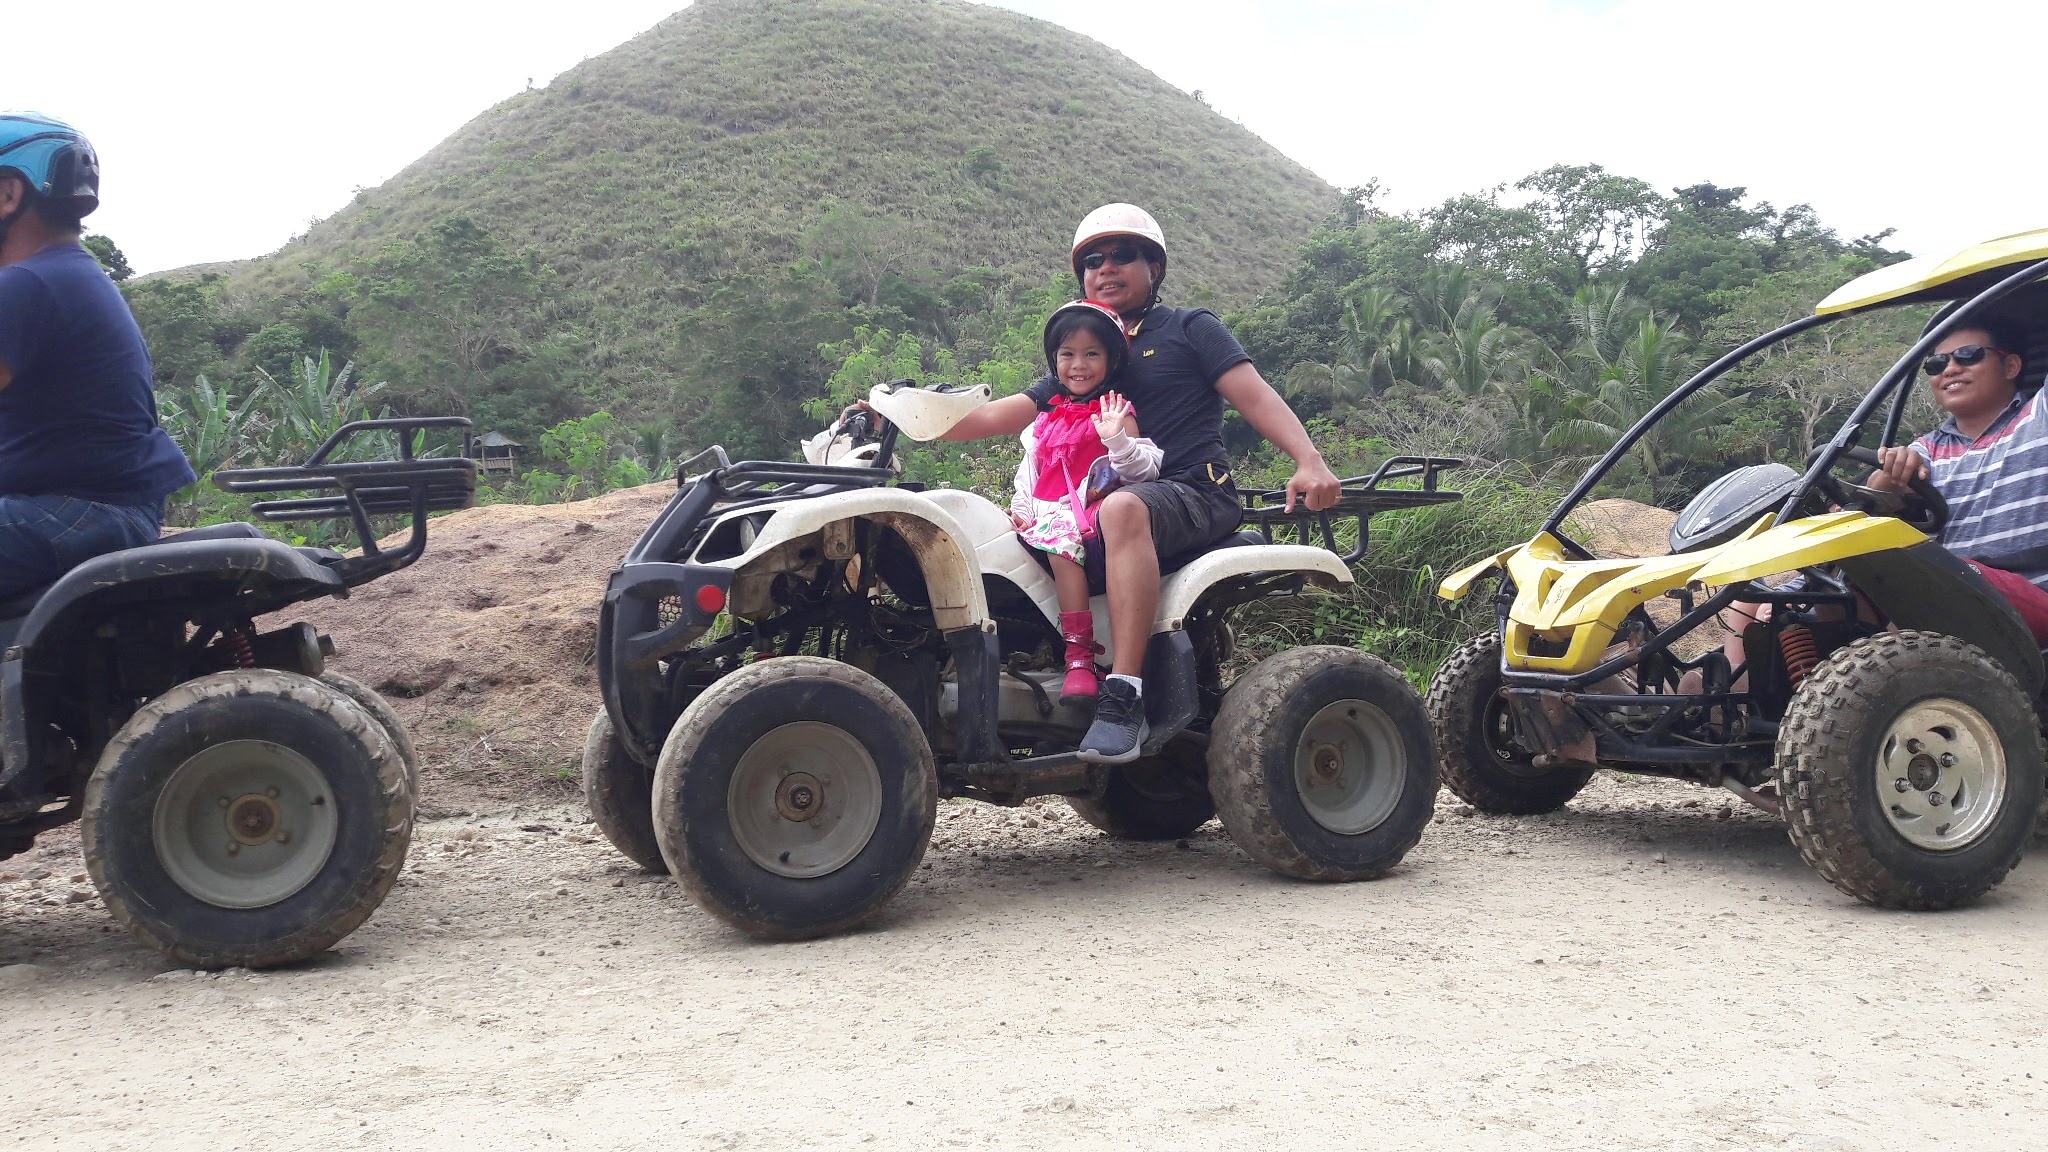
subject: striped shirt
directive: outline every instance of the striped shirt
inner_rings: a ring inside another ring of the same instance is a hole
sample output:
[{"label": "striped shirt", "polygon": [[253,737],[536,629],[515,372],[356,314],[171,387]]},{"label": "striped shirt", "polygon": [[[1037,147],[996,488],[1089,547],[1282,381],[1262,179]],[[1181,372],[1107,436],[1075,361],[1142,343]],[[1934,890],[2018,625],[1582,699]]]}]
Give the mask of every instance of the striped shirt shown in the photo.
[{"label": "striped shirt", "polygon": [[2038,586],[2048,590],[2048,404],[2042,403],[2038,392],[2018,394],[1981,436],[1972,441],[1958,432],[1953,417],[1912,444],[1913,449],[1927,460],[1932,482],[1948,502],[1950,515],[1939,542],[1955,555],[2019,574]]}]

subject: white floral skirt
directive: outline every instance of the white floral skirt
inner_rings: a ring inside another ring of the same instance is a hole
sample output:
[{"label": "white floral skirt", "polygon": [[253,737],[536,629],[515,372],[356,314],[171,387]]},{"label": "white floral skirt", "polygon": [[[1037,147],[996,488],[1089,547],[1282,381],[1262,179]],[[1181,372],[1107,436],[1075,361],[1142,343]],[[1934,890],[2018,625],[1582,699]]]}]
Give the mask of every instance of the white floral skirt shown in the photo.
[{"label": "white floral skirt", "polygon": [[1081,534],[1074,515],[1069,507],[1062,503],[1037,501],[1038,515],[1020,534],[1030,546],[1052,554],[1064,556],[1077,563],[1084,563],[1084,552]]}]

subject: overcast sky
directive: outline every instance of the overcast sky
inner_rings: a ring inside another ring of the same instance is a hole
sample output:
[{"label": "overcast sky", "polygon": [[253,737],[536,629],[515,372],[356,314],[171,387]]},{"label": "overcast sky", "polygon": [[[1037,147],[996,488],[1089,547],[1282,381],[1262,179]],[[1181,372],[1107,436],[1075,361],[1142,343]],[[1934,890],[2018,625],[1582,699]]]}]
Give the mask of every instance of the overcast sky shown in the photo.
[{"label": "overcast sky", "polygon": [[[1001,4],[1098,38],[1241,123],[1337,186],[1380,180],[1390,207],[1413,208],[1521,176],[1554,162],[1597,163],[1664,188],[1711,179],[1783,205],[1806,200],[1846,236],[1897,227],[1894,244],[1922,252],[2048,224],[2041,202],[2048,152],[2033,150],[2043,113],[2041,68],[2028,57],[2002,67],[1999,47],[2042,42],[2048,4],[1976,0],[1929,5],[1872,0],[1438,0],[1266,0],[1006,0]],[[92,136],[104,160],[106,205],[93,218],[142,271],[264,254],[344,204],[356,187],[377,185],[488,106],[627,39],[678,7],[676,0],[582,0],[578,3],[359,0],[339,7],[231,0],[139,3],[104,0],[81,11],[50,3],[9,5],[0,108],[35,108],[70,119]]]}]

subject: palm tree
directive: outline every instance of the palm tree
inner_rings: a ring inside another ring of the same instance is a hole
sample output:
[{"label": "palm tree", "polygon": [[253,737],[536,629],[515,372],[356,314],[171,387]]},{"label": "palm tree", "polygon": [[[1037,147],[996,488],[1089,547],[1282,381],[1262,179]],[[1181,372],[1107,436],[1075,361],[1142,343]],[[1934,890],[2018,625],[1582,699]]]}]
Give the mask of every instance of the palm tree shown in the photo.
[{"label": "palm tree", "polygon": [[1398,380],[1396,361],[1406,364],[1412,358],[1413,333],[1405,315],[1409,304],[1404,296],[1379,286],[1366,286],[1346,300],[1339,324],[1340,332],[1335,355],[1330,363],[1303,362],[1290,371],[1285,382],[1289,391],[1297,394],[1321,392],[1327,395],[1330,413],[1340,417],[1356,410],[1361,403],[1384,390]]},{"label": "palm tree", "polygon": [[[1700,363],[1673,324],[1662,322],[1653,314],[1642,313],[1622,292],[1601,292],[1582,313],[1586,321],[1573,356],[1588,374],[1581,376],[1561,418],[1544,438],[1545,447],[1599,451],[1610,445],[1695,372]],[[1653,498],[1665,495],[1658,487],[1666,482],[1665,471],[1688,457],[1696,458],[1711,450],[1737,400],[1713,387],[1699,393],[1667,415],[1632,447],[1630,454],[1651,486]],[[1639,315],[1632,328],[1614,324],[1616,315]]]},{"label": "palm tree", "polygon": [[1448,332],[1470,327],[1478,317],[1495,318],[1501,291],[1498,287],[1479,279],[1470,268],[1462,264],[1431,263],[1425,270],[1413,300],[1412,309],[1417,323],[1425,328]]}]

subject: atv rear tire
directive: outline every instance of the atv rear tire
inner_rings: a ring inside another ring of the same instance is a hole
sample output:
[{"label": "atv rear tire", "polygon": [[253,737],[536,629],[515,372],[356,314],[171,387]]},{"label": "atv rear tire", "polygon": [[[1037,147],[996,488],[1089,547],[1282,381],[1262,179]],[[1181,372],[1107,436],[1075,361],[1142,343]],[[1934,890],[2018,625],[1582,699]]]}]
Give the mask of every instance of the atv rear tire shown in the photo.
[{"label": "atv rear tire", "polygon": [[1080,818],[1116,839],[1147,841],[1178,839],[1196,830],[1215,816],[1216,809],[1209,791],[1204,752],[1190,741],[1174,740],[1157,755],[1110,768],[1106,787],[1101,797],[1067,796],[1068,804]]},{"label": "atv rear tire", "polygon": [[649,872],[668,872],[655,831],[652,798],[654,771],[634,760],[616,737],[608,712],[600,706],[590,726],[582,756],[582,784],[587,806],[594,822],[617,850]]},{"label": "atv rear tire", "polygon": [[1867,903],[1899,909],[1942,909],[1968,903],[2001,882],[2019,859],[2037,817],[2044,786],[2044,752],[2032,705],[2011,675],[1977,647],[1939,633],[1906,631],[1864,638],[1832,654],[1816,668],[1793,697],[1777,738],[1776,769],[1789,836],[1807,862],[1838,889]]},{"label": "atv rear tire", "polygon": [[1451,792],[1482,812],[1530,816],[1560,809],[1590,782],[1594,769],[1539,769],[1532,764],[1532,755],[1513,741],[1512,718],[1498,694],[1501,684],[1501,640],[1497,631],[1476,637],[1454,650],[1431,680],[1426,704],[1439,752],[1442,782]]},{"label": "atv rear tire", "polygon": [[263,967],[297,961],[326,950],[364,922],[387,895],[402,867],[413,827],[414,799],[401,753],[383,724],[338,689],[301,675],[263,668],[212,674],[177,686],[140,708],[107,745],[86,787],[81,835],[88,870],[111,914],[146,942],[179,962],[199,967]]},{"label": "atv rear tire", "polygon": [[925,734],[906,704],[876,678],[845,663],[810,656],[790,656],[745,666],[708,687],[679,716],[658,759],[653,790],[656,837],[670,870],[701,908],[754,937],[775,940],[804,939],[847,929],[872,916],[905,884],[926,850],[935,820],[939,782]]},{"label": "atv rear tire", "polygon": [[420,769],[417,753],[403,721],[386,699],[363,683],[343,674],[329,670],[322,673],[320,680],[341,692],[367,711],[385,727],[406,766],[409,783],[416,803],[419,797]]},{"label": "atv rear tire", "polygon": [[1217,713],[1208,756],[1210,786],[1220,817],[1235,842],[1256,861],[1283,874],[1314,880],[1338,881],[1376,878],[1397,864],[1416,843],[1432,818],[1437,785],[1435,752],[1422,700],[1400,673],[1376,657],[1349,648],[1320,646],[1289,650],[1267,658],[1234,683]]}]

